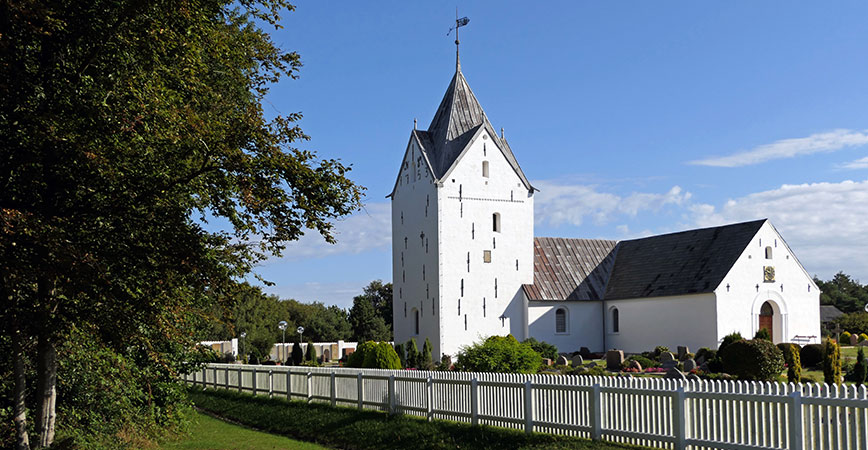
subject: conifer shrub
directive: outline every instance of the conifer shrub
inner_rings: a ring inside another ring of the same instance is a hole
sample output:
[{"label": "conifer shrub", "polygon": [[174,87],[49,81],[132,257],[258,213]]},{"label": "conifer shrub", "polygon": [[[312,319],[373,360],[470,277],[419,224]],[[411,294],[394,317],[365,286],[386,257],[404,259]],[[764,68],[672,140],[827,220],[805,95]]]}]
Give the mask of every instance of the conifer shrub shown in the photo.
[{"label": "conifer shrub", "polygon": [[292,365],[301,365],[304,359],[304,353],[300,343],[294,343],[291,351],[290,358]]},{"label": "conifer shrub", "polygon": [[398,343],[397,345],[396,343],[394,348],[399,358],[402,367],[407,367],[406,360],[406,353],[405,349],[404,344]]},{"label": "conifer shrub", "polygon": [[429,339],[426,337],[423,347],[419,360],[418,368],[422,370],[431,370],[434,368],[434,364],[432,360],[432,351],[433,349]]},{"label": "conifer shrub", "polygon": [[791,383],[797,383],[801,382],[801,367],[799,347],[797,344],[792,344],[784,348],[787,348],[783,352],[787,366],[787,380]]},{"label": "conifer shrub", "polygon": [[786,363],[790,365],[790,351],[793,346],[798,354],[800,352],[801,348],[798,344],[785,342],[781,343],[775,345],[782,351]]},{"label": "conifer shrub", "polygon": [[318,365],[318,359],[317,361],[316,351],[312,340],[309,340],[307,344],[306,350],[304,358],[304,362],[303,364],[307,365],[311,365],[315,366]]},{"label": "conifer shrub", "polygon": [[506,336],[491,336],[483,341],[463,348],[459,354],[455,366],[459,370],[477,372],[530,373],[535,373],[542,363],[542,357],[529,345],[518,342],[511,334]]},{"label": "conifer shrub", "polygon": [[866,363],[863,347],[859,346],[857,353],[856,362],[851,371],[846,376],[845,380],[853,382],[857,384],[863,384],[866,380],[866,376],[868,376],[868,366]]},{"label": "conifer shrub", "polygon": [[824,340],[823,349],[823,370],[825,383],[830,384],[841,384],[841,369],[840,346],[833,340],[828,338]]},{"label": "conifer shrub", "polygon": [[849,331],[845,331],[841,333],[840,338],[840,342],[844,345],[850,345],[850,340],[852,335]]},{"label": "conifer shrub", "polygon": [[420,354],[415,338],[411,338],[406,345],[406,363],[405,367],[410,368],[418,368],[420,358]]},{"label": "conifer shrub", "polygon": [[764,339],[770,341],[772,341],[771,335],[770,335],[769,331],[765,328],[760,328],[755,334],[755,335],[753,339]]},{"label": "conifer shrub", "polygon": [[800,356],[802,367],[817,367],[823,362],[823,344],[807,344],[800,351]]},{"label": "conifer shrub", "polygon": [[728,373],[746,380],[776,381],[784,368],[784,359],[781,351],[771,342],[764,339],[746,340],[742,339],[726,346],[722,356],[724,369]]}]

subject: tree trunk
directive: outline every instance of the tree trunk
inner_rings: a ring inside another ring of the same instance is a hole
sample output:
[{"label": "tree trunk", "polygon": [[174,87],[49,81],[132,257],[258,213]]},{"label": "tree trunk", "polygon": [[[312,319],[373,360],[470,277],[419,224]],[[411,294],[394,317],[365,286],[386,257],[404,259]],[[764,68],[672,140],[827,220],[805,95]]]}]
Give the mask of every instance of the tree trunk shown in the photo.
[{"label": "tree trunk", "polygon": [[57,361],[55,344],[50,338],[43,336],[39,339],[37,359],[38,357],[37,374],[38,379],[37,386],[37,403],[36,428],[39,438],[36,448],[50,447],[53,442],[55,435]]},{"label": "tree trunk", "polygon": [[26,388],[25,365],[25,355],[21,332],[16,321],[13,319],[12,341],[13,359],[14,385],[14,401],[13,420],[16,432],[16,450],[30,450],[26,411]]}]

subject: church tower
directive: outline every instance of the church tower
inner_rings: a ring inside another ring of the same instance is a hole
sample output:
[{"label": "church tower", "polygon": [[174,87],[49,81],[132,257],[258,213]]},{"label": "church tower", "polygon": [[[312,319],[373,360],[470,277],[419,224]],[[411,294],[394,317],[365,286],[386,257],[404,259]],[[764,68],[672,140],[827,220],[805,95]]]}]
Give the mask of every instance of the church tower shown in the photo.
[{"label": "church tower", "polygon": [[512,151],[502,135],[498,136],[468,84],[457,61],[456,70],[437,111],[427,130],[412,130],[392,193],[388,195],[392,203],[393,287],[394,340],[402,344],[414,337],[420,350],[426,338],[432,342],[435,363],[442,354],[454,355],[463,347],[489,336],[513,334],[519,341],[527,337],[526,305],[520,292],[522,284],[533,283],[533,188],[521,170]]}]

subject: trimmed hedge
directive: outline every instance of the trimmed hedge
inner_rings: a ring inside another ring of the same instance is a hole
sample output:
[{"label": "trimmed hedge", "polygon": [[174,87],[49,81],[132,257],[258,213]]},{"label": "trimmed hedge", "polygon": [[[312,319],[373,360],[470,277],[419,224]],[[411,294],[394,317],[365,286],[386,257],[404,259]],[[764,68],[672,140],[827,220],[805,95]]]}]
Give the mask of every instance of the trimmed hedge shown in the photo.
[{"label": "trimmed hedge", "polygon": [[817,367],[823,362],[823,344],[808,344],[801,348],[800,352],[800,356],[802,367]]},{"label": "trimmed hedge", "polygon": [[726,347],[722,357],[725,370],[729,373],[746,380],[777,381],[785,365],[782,352],[770,341],[763,339],[742,340],[731,343]]},{"label": "trimmed hedge", "polygon": [[347,366],[357,368],[372,368],[397,370],[402,368],[399,356],[388,342],[381,342],[367,341],[359,345],[354,353],[350,355],[347,361]]}]

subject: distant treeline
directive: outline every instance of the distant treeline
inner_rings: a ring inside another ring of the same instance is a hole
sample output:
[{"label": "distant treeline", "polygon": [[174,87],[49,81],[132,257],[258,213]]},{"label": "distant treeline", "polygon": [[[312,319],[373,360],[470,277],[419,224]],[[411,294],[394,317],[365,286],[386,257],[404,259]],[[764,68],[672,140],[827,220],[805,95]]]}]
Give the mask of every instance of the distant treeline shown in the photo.
[{"label": "distant treeline", "polygon": [[845,313],[858,312],[864,312],[865,305],[868,304],[868,285],[863,285],[857,280],[842,272],[838,272],[830,281],[824,281],[815,276],[814,281],[821,290],[820,303],[824,305],[833,305]]}]

